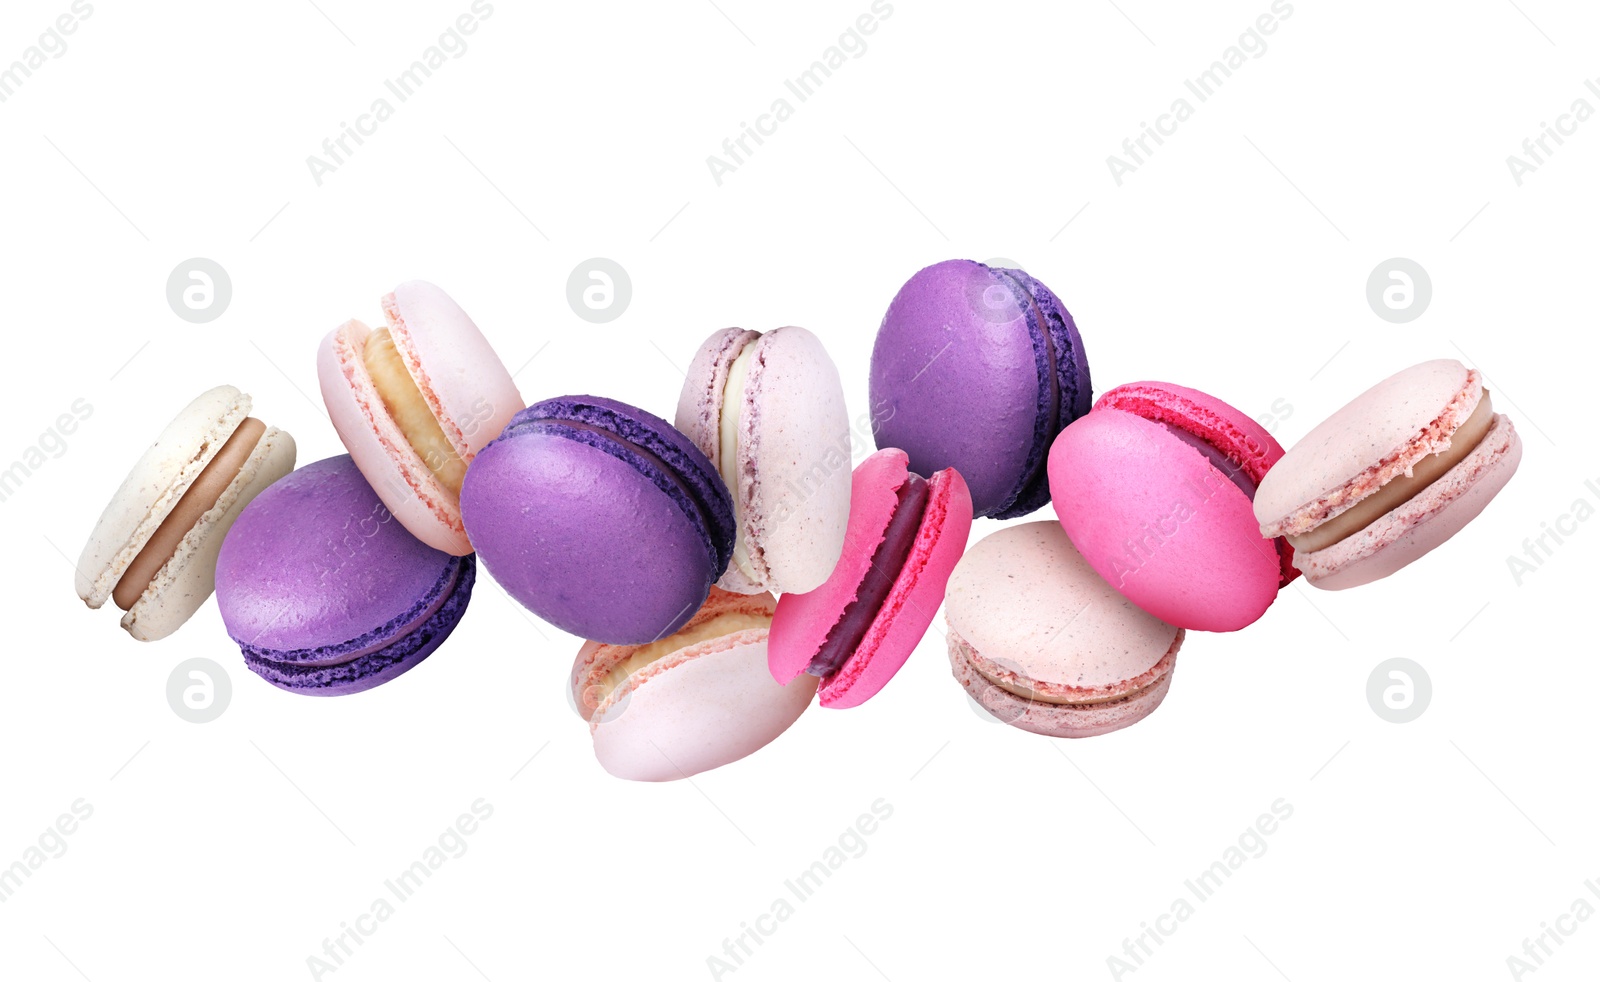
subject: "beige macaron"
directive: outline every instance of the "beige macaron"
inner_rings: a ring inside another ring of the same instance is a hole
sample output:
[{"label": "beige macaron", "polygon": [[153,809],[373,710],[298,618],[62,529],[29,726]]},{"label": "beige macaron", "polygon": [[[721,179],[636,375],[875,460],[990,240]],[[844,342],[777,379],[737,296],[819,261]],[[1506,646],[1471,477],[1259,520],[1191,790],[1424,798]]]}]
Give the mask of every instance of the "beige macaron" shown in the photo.
[{"label": "beige macaron", "polygon": [[168,636],[189,619],[213,592],[216,559],[224,538],[236,517],[259,492],[294,468],[296,448],[290,435],[250,417],[251,397],[225,384],[202,393],[183,409],[140,457],[104,509],[75,567],[77,593],[90,608],[100,608],[109,598],[125,611],[121,624],[136,640],[151,641]]}]

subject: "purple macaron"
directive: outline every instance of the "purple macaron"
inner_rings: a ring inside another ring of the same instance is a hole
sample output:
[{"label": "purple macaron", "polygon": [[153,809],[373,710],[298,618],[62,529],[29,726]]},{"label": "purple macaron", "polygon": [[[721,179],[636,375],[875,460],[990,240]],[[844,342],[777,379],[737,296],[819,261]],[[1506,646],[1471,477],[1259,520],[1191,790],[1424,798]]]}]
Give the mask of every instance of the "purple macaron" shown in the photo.
[{"label": "purple macaron", "polygon": [[338,695],[367,690],[400,675],[423,660],[448,637],[468,605],[475,577],[475,558],[453,556],[423,544],[393,518],[347,455],[320,460],[297,470],[268,487],[240,514],[221,547],[216,569],[216,594],[222,619],[250,669],[280,688],[307,695]]},{"label": "purple macaron", "polygon": [[912,276],[893,299],[879,329],[871,358],[869,394],[877,421],[876,445],[906,451],[912,471],[927,475],[952,466],[967,480],[977,517],[1013,518],[1033,512],[1051,499],[1045,463],[1053,439],[1068,424],[1089,411],[1092,400],[1089,368],[1081,337],[1066,306],[1043,284],[1021,270],[989,266],[968,260],[948,260],[923,269]]},{"label": "purple macaron", "polygon": [[511,596],[552,625],[585,639],[612,644],[644,644],[672,634],[695,614],[730,561],[736,532],[732,499],[710,460],[683,435],[660,417],[614,400],[586,395],[545,400],[520,412],[474,459],[461,490],[461,511],[468,538],[487,569]]}]

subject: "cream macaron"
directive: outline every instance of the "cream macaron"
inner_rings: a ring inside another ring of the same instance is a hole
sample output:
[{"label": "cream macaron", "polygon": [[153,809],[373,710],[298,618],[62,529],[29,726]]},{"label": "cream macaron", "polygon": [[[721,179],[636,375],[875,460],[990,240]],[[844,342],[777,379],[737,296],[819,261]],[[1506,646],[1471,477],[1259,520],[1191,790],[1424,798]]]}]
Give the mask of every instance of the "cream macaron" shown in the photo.
[{"label": "cream macaron", "polygon": [[293,469],[297,447],[289,435],[250,416],[251,397],[226,384],[204,392],[177,415],[138,460],[104,509],[76,565],[76,592],[90,608],[99,608],[109,599],[126,612],[120,624],[135,638],[147,642],[168,636],[190,618],[213,592],[217,554],[236,517],[257,494]]},{"label": "cream macaron", "polygon": [[460,517],[459,493],[467,466],[524,405],[512,377],[474,322],[442,289],[421,280],[403,283],[382,299],[386,325],[375,329],[351,319],[327,335],[318,352],[318,380],[332,423],[353,460],[385,505],[407,530],[429,546],[457,556],[473,552]]},{"label": "cream macaron", "polygon": [[802,327],[782,327],[765,333],[731,327],[717,332],[703,343],[689,367],[676,411],[675,424],[712,462],[732,493],[738,529],[733,558],[718,585],[736,593],[807,593],[826,582],[843,550],[850,509],[852,445],[842,385],[837,369],[817,336]]}]

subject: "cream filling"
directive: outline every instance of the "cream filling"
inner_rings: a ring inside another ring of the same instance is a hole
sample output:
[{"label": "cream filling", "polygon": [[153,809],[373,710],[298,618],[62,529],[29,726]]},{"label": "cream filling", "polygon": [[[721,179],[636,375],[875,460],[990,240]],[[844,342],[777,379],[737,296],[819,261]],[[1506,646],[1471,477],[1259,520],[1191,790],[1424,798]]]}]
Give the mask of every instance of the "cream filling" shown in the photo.
[{"label": "cream filling", "polygon": [[743,507],[739,490],[738,439],[744,396],[745,382],[750,361],[754,354],[757,338],[745,345],[730,367],[722,395],[722,404],[718,427],[719,451],[719,472],[728,488],[734,504],[737,534],[731,562],[750,580],[760,582],[751,564],[744,527]]},{"label": "cream filling", "polygon": [[600,705],[632,675],[651,664],[686,648],[744,630],[767,629],[771,627],[771,615],[733,611],[720,614],[665,638],[636,648],[595,683],[591,690],[594,706]]},{"label": "cream filling", "polygon": [[1403,474],[1383,485],[1375,492],[1345,511],[1305,533],[1287,538],[1296,551],[1309,553],[1325,548],[1353,535],[1412,498],[1458,463],[1477,447],[1492,424],[1494,415],[1488,390],[1484,389],[1476,408],[1451,435],[1449,448],[1416,462],[1409,475]]},{"label": "cream filling", "polygon": [[258,419],[248,416],[235,430],[185,491],[121,576],[114,588],[112,598],[120,610],[129,610],[143,595],[160,571],[176,554],[184,538],[218,502],[231,484],[238,477],[265,433],[266,425]]},{"label": "cream filling", "polygon": [[363,361],[381,400],[408,443],[438,480],[453,495],[458,495],[466,472],[466,465],[447,438],[406,367],[387,328],[378,328],[371,333],[363,350]]}]

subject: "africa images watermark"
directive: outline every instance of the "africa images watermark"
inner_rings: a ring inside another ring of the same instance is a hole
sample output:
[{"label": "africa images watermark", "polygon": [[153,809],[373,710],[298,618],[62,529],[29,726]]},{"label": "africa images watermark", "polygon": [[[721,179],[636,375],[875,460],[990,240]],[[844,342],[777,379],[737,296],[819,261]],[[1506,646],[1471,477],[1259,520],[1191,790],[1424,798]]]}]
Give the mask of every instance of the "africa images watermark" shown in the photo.
[{"label": "africa images watermark", "polygon": [[[1541,921],[1540,930],[1530,938],[1524,937],[1520,952],[1507,956],[1506,964],[1514,981],[1537,972],[1566,940],[1576,934],[1581,925],[1595,915],[1596,907],[1587,896],[1580,895],[1570,902],[1567,911],[1555,917],[1553,926],[1549,921]],[[1593,897],[1600,898],[1600,883],[1588,878],[1582,885]]]},{"label": "africa images watermark", "polygon": [[67,11],[57,17],[39,36],[34,44],[26,48],[18,59],[0,68],[0,103],[4,103],[14,96],[34,74],[48,64],[48,60],[61,58],[69,50],[66,37],[77,32],[82,21],[88,20],[94,14],[94,7],[86,0],[74,0]]},{"label": "africa images watermark", "polygon": [[[1192,79],[1184,79],[1184,88],[1202,104],[1217,93],[1234,74],[1251,60],[1261,58],[1268,50],[1267,36],[1276,33],[1282,23],[1292,17],[1294,9],[1289,0],[1273,0],[1268,11],[1263,13],[1222,53],[1221,57]],[[1157,116],[1154,123],[1139,122],[1140,134],[1122,141],[1122,155],[1109,154],[1106,162],[1116,186],[1122,186],[1126,175],[1133,173],[1154,155],[1150,140],[1158,147],[1195,113],[1195,104],[1182,95],[1172,101],[1167,111]]]},{"label": "africa images watermark", "polygon": [[[873,0],[869,12],[863,13],[822,53],[821,57],[793,78],[783,80],[784,89],[802,104],[812,96],[850,59],[859,59],[869,48],[865,37],[876,32],[880,23],[892,17],[895,8],[886,0]],[[767,111],[756,116],[754,123],[739,122],[739,134],[723,141],[720,154],[712,153],[706,161],[713,182],[720,187],[726,174],[732,174],[754,154],[750,141],[758,147],[777,132],[779,125],[794,115],[795,107],[785,95],[772,100]]]},{"label": "africa images watermark", "polygon": [[1600,501],[1600,480],[1585,480],[1584,489],[1588,495],[1575,498],[1568,509],[1548,521],[1542,521],[1540,535],[1522,540],[1522,554],[1507,554],[1506,564],[1515,584],[1520,587],[1527,577],[1537,572],[1554,556],[1556,549],[1577,533],[1583,524],[1597,513],[1596,503]]},{"label": "africa images watermark", "polygon": [[59,415],[50,427],[42,433],[36,443],[23,449],[18,459],[0,471],[0,503],[9,501],[32,474],[38,471],[51,459],[59,459],[68,449],[68,438],[76,432],[79,425],[93,414],[94,408],[86,399],[79,397],[68,407],[70,411]]},{"label": "africa images watermark", "polygon": [[1216,861],[1183,884],[1184,891],[1171,901],[1166,912],[1154,918],[1154,924],[1142,921],[1139,933],[1124,939],[1120,954],[1109,955],[1105,961],[1113,980],[1117,980],[1143,966],[1156,950],[1196,913],[1198,909],[1190,899],[1203,903],[1209,901],[1231,877],[1251,859],[1258,859],[1267,853],[1267,841],[1294,812],[1292,804],[1280,797],[1272,802],[1268,811],[1260,814],[1237,838],[1235,845],[1229,845]]},{"label": "africa images watermark", "polygon": [[[468,50],[467,36],[477,32],[482,22],[492,18],[495,9],[488,0],[473,0],[468,11],[461,14],[439,36],[436,42],[425,49],[420,57],[392,79],[383,80],[384,89],[401,104],[417,93],[430,78],[450,60],[462,58]],[[338,135],[324,140],[319,154],[313,153],[305,161],[311,177],[320,188],[326,176],[335,172],[350,159],[367,138],[376,134],[380,125],[394,116],[395,105],[383,94],[372,101],[367,111],[358,115],[353,124],[340,121]]]},{"label": "africa images watermark", "polygon": [[78,798],[71,803],[69,811],[63,812],[38,836],[35,843],[26,847],[19,858],[6,867],[0,867],[0,904],[9,902],[23,885],[51,859],[60,859],[68,850],[67,838],[79,830],[80,824],[93,816],[94,808],[85,798]]},{"label": "africa images watermark", "polygon": [[479,797],[436,837],[435,843],[427,846],[418,858],[395,876],[383,882],[383,891],[371,901],[367,911],[353,918],[354,923],[342,920],[339,932],[324,940],[320,954],[309,955],[305,961],[313,979],[320,979],[345,965],[348,959],[397,912],[396,903],[404,903],[412,899],[427,881],[450,860],[459,859],[468,852],[468,840],[494,813],[494,805]]},{"label": "africa images watermark", "polygon": [[[1521,155],[1514,153],[1507,156],[1506,163],[1511,177],[1518,188],[1523,185],[1525,176],[1534,172],[1549,161],[1556,149],[1565,144],[1565,137],[1575,136],[1580,126],[1596,115],[1594,105],[1585,96],[1579,96],[1570,105],[1567,111],[1557,116],[1553,125],[1543,121],[1539,122],[1539,135],[1523,139]],[[1593,97],[1600,101],[1600,79],[1584,79],[1584,86]]]},{"label": "africa images watermark", "polygon": [[755,917],[754,924],[741,921],[739,933],[724,940],[720,954],[708,955],[706,963],[713,981],[738,970],[754,952],[752,945],[758,947],[775,934],[780,926],[796,913],[795,903],[805,903],[840,869],[851,859],[859,859],[867,850],[867,841],[894,812],[893,806],[882,797],[871,802],[870,812],[863,812],[837,836],[836,843],[825,848],[819,858],[793,878],[784,880],[783,891],[771,901],[766,912]]}]

